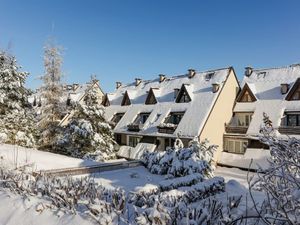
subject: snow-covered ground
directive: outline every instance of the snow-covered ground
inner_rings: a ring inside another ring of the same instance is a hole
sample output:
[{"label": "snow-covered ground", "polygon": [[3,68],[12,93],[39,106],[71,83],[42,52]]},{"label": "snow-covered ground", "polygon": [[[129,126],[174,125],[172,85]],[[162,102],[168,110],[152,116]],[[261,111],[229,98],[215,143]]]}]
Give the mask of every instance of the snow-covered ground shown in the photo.
[{"label": "snow-covered ground", "polygon": [[53,212],[52,210],[46,209],[42,212],[38,211],[40,204],[46,202],[45,200],[34,197],[30,197],[26,199],[20,196],[7,191],[0,189],[0,224],[3,225],[51,225],[64,225],[77,224],[86,225],[97,224],[86,218],[77,214],[66,214]]},{"label": "snow-covered ground", "polygon": [[23,147],[4,144],[0,144],[0,157],[2,161],[10,166],[19,167],[25,165],[31,165],[34,170],[41,170],[56,169],[74,167],[96,165],[100,163],[98,162],[88,160],[84,160],[80,159],[52,153]]},{"label": "snow-covered ground", "polygon": [[[248,171],[239,169],[237,168],[233,168],[218,166],[215,171],[215,175],[223,177],[227,183],[230,180],[235,180],[245,187],[248,187],[247,178]],[[249,173],[249,177],[253,176],[254,174],[255,173],[251,172]]]},{"label": "snow-covered ground", "polygon": [[[64,214],[52,209],[46,209],[42,212],[39,211],[40,203],[47,203],[47,201],[36,196],[31,196],[27,199],[23,198],[19,195],[12,193],[5,189],[0,189],[0,224],[7,225],[21,224],[24,225],[36,225],[40,224],[51,225],[57,224],[59,225],[80,224],[84,225],[95,224],[95,222],[83,215],[79,214],[73,215],[68,213]],[[17,160],[17,166],[21,166],[25,164],[33,165],[34,169],[39,170],[64,168],[82,166],[94,165],[98,162],[89,161],[36,150],[1,144],[0,151],[1,163],[8,164],[16,167]],[[150,188],[158,185],[158,183],[165,179],[165,176],[152,174],[142,166],[138,167],[104,172],[90,175],[94,178],[97,183],[109,188],[119,188],[124,189],[126,193],[133,192],[145,188]],[[228,196],[247,195],[247,172],[239,169],[218,166],[215,172],[216,176],[224,177],[226,184],[226,192],[218,194],[217,198],[225,201]],[[263,198],[261,193],[257,193],[256,198]],[[246,206],[245,202],[241,203]]]},{"label": "snow-covered ground", "polygon": [[100,173],[93,174],[90,176],[94,177],[95,181],[100,184],[106,187],[111,188],[119,187],[123,189],[127,192],[134,191],[137,189],[146,185],[155,185],[159,183],[161,181],[165,179],[164,176],[152,174],[145,168],[145,167],[141,166],[140,167],[118,170],[104,172]]}]

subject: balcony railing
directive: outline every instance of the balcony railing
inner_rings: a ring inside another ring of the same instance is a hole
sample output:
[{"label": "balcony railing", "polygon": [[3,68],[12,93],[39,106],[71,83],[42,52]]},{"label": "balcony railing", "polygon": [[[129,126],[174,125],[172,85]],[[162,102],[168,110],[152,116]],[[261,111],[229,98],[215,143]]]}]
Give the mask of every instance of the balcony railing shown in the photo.
[{"label": "balcony railing", "polygon": [[138,132],[142,129],[143,125],[143,124],[130,123],[132,124],[128,124],[127,127],[128,131]]},{"label": "balcony railing", "polygon": [[165,123],[167,124],[161,124],[157,126],[158,132],[161,133],[173,134],[177,127],[177,125],[175,124]]},{"label": "balcony railing", "polygon": [[279,129],[278,129],[281,134],[289,134],[300,135],[300,126],[280,126]]},{"label": "balcony railing", "polygon": [[246,134],[248,129],[248,126],[238,126],[229,124],[225,124],[225,132],[228,133],[233,133]]}]

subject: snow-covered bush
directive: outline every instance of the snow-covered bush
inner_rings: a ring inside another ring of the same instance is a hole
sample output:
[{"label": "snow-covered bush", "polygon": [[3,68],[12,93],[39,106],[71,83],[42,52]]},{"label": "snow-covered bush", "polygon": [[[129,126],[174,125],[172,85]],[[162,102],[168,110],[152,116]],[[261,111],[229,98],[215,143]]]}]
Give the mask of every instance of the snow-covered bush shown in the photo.
[{"label": "snow-covered bush", "polygon": [[174,189],[176,189],[179,187],[186,186],[190,186],[202,181],[203,181],[203,175],[201,174],[196,173],[194,174],[193,174],[182,177],[171,179],[167,179],[160,182],[159,185],[161,191],[166,191]]},{"label": "snow-covered bush", "polygon": [[270,147],[270,152],[271,158],[269,161],[269,167],[266,169],[259,168],[257,176],[249,181],[250,185],[250,193],[257,188],[265,193],[266,197],[262,204],[256,208],[258,213],[265,224],[299,224],[300,218],[300,140],[295,138],[280,139],[276,136],[271,122],[266,114],[264,114],[264,125],[261,130],[262,135],[260,138],[261,142],[262,142]]},{"label": "snow-covered bush", "polygon": [[28,102],[28,98],[30,91],[24,87],[25,81],[29,73],[19,71],[20,67],[17,62],[14,56],[12,56],[5,52],[0,52],[0,143],[6,143],[20,145],[26,147],[33,147],[35,144],[35,134],[36,136],[34,117],[33,112],[29,103]]},{"label": "snow-covered bush", "polygon": [[[197,204],[190,204],[183,201],[179,201],[175,200],[174,206],[170,207],[166,207],[161,200],[157,200],[153,207],[142,208],[136,208],[136,223],[140,225],[157,224],[161,225],[164,224],[187,224],[196,225],[200,224],[207,225],[211,224],[212,225],[218,224],[219,225],[240,224],[244,224],[248,220],[241,215],[239,211],[241,199],[241,196],[237,196],[233,197],[228,197],[225,201],[221,201],[214,197],[208,198],[201,201],[197,202]],[[255,223],[248,223],[251,224],[257,224]],[[250,219],[249,222],[253,222]]]},{"label": "snow-covered bush", "polygon": [[193,174],[195,173],[199,173],[208,178],[212,177],[214,168],[213,161],[213,156],[217,146],[213,145],[209,145],[208,141],[206,140],[200,143],[196,140],[193,140],[188,148],[179,148],[181,147],[173,148],[169,148],[164,152],[154,152],[150,153],[146,152],[143,156],[143,161],[148,169],[152,173],[163,175],[167,175],[171,177],[180,177]]},{"label": "snow-covered bush", "polygon": [[43,175],[39,175],[33,176],[31,172],[5,169],[7,168],[0,166],[0,188],[6,188],[13,192],[21,195],[25,197],[34,196],[41,197],[49,202],[41,205],[37,205],[37,211],[42,211],[45,209],[52,209],[59,210],[66,213],[84,213],[90,216],[100,224],[119,224],[120,218],[126,209],[126,200],[124,191],[120,189],[109,190],[102,186],[95,183],[93,179],[86,177],[79,179],[73,179],[69,177],[56,178]]},{"label": "snow-covered bush", "polygon": [[[109,124],[105,120],[103,115],[104,113],[104,107],[100,104],[101,100],[95,88],[92,87],[87,89],[84,100],[75,107],[73,116],[67,126],[62,129],[62,134],[56,145],[56,147],[60,152],[71,155],[76,157],[85,158],[101,161],[115,157],[114,147],[115,143],[112,129]],[[95,81],[91,81],[92,85]]]}]

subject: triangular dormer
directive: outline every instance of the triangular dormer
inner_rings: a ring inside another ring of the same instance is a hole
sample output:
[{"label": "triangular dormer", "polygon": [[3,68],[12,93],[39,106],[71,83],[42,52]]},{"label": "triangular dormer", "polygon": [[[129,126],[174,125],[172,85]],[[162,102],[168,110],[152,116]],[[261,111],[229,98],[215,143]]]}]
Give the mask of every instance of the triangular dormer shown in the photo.
[{"label": "triangular dormer", "polygon": [[110,103],[107,93],[104,97],[102,104],[102,105],[106,107],[110,106]]},{"label": "triangular dormer", "polygon": [[189,102],[191,101],[191,97],[188,92],[185,84],[184,83],[181,87],[181,88],[176,98],[175,102],[178,103],[184,103]]},{"label": "triangular dormer", "polygon": [[156,104],[157,102],[157,100],[153,90],[153,88],[150,88],[148,95],[145,102],[146,105]]},{"label": "triangular dormer", "polygon": [[300,78],[298,78],[291,89],[288,93],[286,97],[286,100],[289,101],[293,101],[300,100]]},{"label": "triangular dormer", "polygon": [[131,102],[127,91],[126,91],[123,98],[121,105],[122,106],[131,105]]},{"label": "triangular dormer", "polygon": [[257,100],[255,96],[249,87],[250,86],[246,83],[243,88],[241,92],[238,96],[237,98],[237,102],[255,102]]}]

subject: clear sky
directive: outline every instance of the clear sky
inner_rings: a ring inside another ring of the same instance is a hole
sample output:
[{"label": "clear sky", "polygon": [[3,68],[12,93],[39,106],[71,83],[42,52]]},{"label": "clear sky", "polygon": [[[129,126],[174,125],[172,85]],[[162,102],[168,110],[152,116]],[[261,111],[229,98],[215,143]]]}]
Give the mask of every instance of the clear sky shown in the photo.
[{"label": "clear sky", "polygon": [[109,0],[105,1],[97,0],[47,0],[18,0],[0,0],[0,48],[9,50],[17,56],[18,61],[30,75],[27,83],[28,87],[35,88],[39,86],[38,76],[43,73],[43,46],[47,39],[51,35],[55,36],[58,43],[64,47],[64,64],[65,82],[85,82],[89,80],[91,74],[96,74],[106,92],[114,91],[115,81],[130,82],[136,77],[147,79],[155,78],[161,73],[169,75],[184,74],[188,68],[194,68],[201,71],[210,69],[234,66],[239,77],[243,75],[245,65],[250,65],[255,68],[279,66],[300,62],[300,1],[294,0],[248,0],[209,0],[205,1],[179,0]]}]

